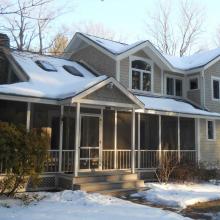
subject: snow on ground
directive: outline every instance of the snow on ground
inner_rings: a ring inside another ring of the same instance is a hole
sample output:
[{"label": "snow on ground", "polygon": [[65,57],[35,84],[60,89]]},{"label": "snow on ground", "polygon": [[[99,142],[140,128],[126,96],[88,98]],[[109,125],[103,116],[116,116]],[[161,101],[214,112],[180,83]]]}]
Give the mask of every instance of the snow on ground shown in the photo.
[{"label": "snow on ground", "polygon": [[150,183],[146,186],[151,188],[150,190],[137,193],[138,194],[134,194],[131,196],[137,197],[141,197],[154,204],[162,205],[172,207],[186,208],[187,206],[195,204],[199,202],[205,202],[220,199],[220,187],[219,185],[209,184],[210,183],[204,184],[177,184],[173,183],[165,184],[154,183]]},{"label": "snow on ground", "polygon": [[[64,192],[50,193],[39,193],[39,196],[46,197],[40,201],[32,203],[26,206],[9,200],[7,206],[4,205],[0,206],[0,220],[13,220],[17,219],[22,220],[61,220],[59,219],[66,220],[110,220],[114,219],[115,220],[139,220],[143,219],[158,220],[184,220],[190,218],[185,218],[175,213],[156,208],[135,204],[131,202],[118,199],[113,197],[105,196],[98,194],[88,194],[84,192],[80,191],[62,191]],[[6,207],[10,204],[10,208]],[[7,199],[3,202],[6,203]]]}]

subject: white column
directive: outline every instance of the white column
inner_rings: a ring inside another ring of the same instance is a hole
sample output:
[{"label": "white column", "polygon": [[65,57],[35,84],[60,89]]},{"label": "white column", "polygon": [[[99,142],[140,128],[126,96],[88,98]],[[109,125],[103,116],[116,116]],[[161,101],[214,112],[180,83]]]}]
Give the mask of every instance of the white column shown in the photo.
[{"label": "white column", "polygon": [[161,139],[161,115],[159,115],[159,163],[161,166],[161,155],[162,157],[161,152],[162,148]]},{"label": "white column", "polygon": [[196,124],[195,129],[195,135],[196,141],[195,139],[196,147],[196,155],[197,163],[199,164],[201,156],[200,153],[201,155],[200,150],[200,119],[198,118],[196,119],[195,120],[195,126]]},{"label": "white column", "polygon": [[140,113],[138,113],[138,169],[140,169],[141,158],[140,145],[140,120],[141,116],[140,118]]},{"label": "white column", "polygon": [[181,151],[180,146],[180,118],[178,115],[178,160],[180,163],[181,156],[181,154],[180,149]]},{"label": "white column", "polygon": [[115,110],[114,125],[114,169],[117,169],[117,110]]},{"label": "white column", "polygon": [[62,172],[62,159],[63,143],[63,124],[64,110],[64,106],[61,105],[61,109],[59,110],[61,110],[60,115],[60,124],[59,139],[59,172]]},{"label": "white column", "polygon": [[131,169],[132,173],[135,173],[135,110],[133,107],[132,112],[132,135],[131,135],[132,137],[131,144],[132,142],[131,151],[132,149],[131,154]]},{"label": "white column", "polygon": [[74,176],[76,177],[78,176],[79,164],[79,153],[80,137],[80,103],[77,102],[76,106],[76,110],[75,127],[75,152],[74,169]]},{"label": "white column", "polygon": [[31,116],[31,104],[29,101],[27,104],[27,112],[26,125],[26,129],[29,133],[30,130],[30,126]]}]

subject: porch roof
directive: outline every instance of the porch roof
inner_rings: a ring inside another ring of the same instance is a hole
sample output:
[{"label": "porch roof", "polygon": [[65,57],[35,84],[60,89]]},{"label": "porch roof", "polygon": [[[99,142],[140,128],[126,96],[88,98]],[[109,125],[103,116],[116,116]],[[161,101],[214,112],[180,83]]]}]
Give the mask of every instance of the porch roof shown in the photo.
[{"label": "porch roof", "polygon": [[220,117],[220,115],[219,113],[211,112],[204,110],[198,108],[187,102],[186,101],[167,97],[153,96],[141,96],[137,95],[137,97],[140,101],[144,103],[145,107],[145,109],[150,110],[160,111],[176,113],[181,114],[187,114],[197,116],[216,117]]}]

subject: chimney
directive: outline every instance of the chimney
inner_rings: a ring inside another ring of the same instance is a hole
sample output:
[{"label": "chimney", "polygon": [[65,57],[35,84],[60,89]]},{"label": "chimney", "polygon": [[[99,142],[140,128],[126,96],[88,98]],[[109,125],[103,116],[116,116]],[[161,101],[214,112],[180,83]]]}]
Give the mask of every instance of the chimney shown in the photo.
[{"label": "chimney", "polygon": [[10,48],[10,41],[9,37],[5,34],[0,33],[0,47]]}]

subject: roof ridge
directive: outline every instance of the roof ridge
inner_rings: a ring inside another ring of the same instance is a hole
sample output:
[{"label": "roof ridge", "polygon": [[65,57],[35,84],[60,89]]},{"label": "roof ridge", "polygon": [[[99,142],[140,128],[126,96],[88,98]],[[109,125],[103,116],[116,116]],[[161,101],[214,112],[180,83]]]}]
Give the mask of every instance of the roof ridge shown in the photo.
[{"label": "roof ridge", "polygon": [[95,37],[101,39],[106,40],[117,43],[121,44],[125,46],[131,45],[123,42],[122,42],[114,40],[109,39],[102,37],[94,35],[81,32],[76,32],[83,35],[87,35],[93,37]]}]

